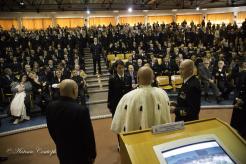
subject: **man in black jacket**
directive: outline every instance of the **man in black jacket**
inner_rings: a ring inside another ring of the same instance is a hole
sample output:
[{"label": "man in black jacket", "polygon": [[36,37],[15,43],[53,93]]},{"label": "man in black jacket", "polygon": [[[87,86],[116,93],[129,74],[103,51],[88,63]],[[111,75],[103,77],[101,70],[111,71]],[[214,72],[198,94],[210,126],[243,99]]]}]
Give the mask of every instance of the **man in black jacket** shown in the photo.
[{"label": "man in black jacket", "polygon": [[239,65],[239,71],[236,76],[235,79],[235,98],[233,104],[234,105],[233,110],[231,121],[231,126],[236,129],[241,136],[245,139],[246,139],[246,128],[245,124],[246,108],[246,101],[245,103],[246,97],[246,57],[241,57]]},{"label": "man in black jacket", "polygon": [[119,60],[115,62],[116,73],[109,79],[109,83],[108,100],[108,107],[111,113],[113,118],[118,103],[123,96],[125,94],[130,91],[131,91],[132,87],[132,81],[131,77],[127,74],[124,74],[124,65],[123,61]]},{"label": "man in black jacket", "polygon": [[102,47],[99,43],[98,45],[98,41],[97,38],[94,38],[94,43],[91,45],[90,50],[92,54],[93,61],[94,75],[96,74],[96,62],[98,65],[98,71],[100,75],[101,73],[101,65],[100,60],[102,53]]},{"label": "man in black jacket", "polygon": [[186,59],[181,63],[180,68],[180,73],[184,80],[184,82],[178,94],[176,107],[175,108],[175,114],[176,116],[175,121],[188,121],[197,120],[199,119],[199,115],[201,102],[201,92],[200,83],[198,79],[194,76],[194,63],[191,59]]},{"label": "man in black jacket", "polygon": [[78,95],[78,87],[75,81],[70,79],[66,79],[61,82],[60,87],[60,95],[61,95],[59,99],[50,103],[47,108],[47,126],[50,134],[56,145],[57,155],[60,161],[60,164],[92,164],[96,157],[96,148],[93,129],[90,118],[89,112],[87,108],[76,103],[76,99]]}]

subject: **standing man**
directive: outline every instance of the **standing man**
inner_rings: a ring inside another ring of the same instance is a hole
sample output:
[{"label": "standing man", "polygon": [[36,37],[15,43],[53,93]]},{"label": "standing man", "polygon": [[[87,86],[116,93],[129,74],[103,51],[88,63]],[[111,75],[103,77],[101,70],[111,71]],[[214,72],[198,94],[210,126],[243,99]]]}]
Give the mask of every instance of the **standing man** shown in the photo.
[{"label": "standing man", "polygon": [[96,74],[96,62],[98,65],[98,71],[100,75],[101,73],[101,67],[100,60],[102,52],[102,47],[100,43],[99,45],[97,38],[94,38],[94,43],[91,45],[90,50],[92,54],[93,61],[94,75]]},{"label": "standing man", "polygon": [[235,82],[235,98],[233,103],[234,105],[231,121],[231,126],[234,127],[243,138],[246,139],[246,128],[245,124],[246,112],[246,73],[246,58],[244,57],[243,56],[239,64],[239,72],[237,75]]},{"label": "standing man", "polygon": [[111,126],[111,130],[116,133],[127,132],[131,131],[144,129],[152,127],[153,125],[157,125],[171,122],[170,109],[170,105],[169,98],[166,92],[160,88],[154,87],[151,86],[154,76],[153,70],[148,66],[142,66],[138,71],[137,75],[138,83],[139,87],[124,95],[120,101],[117,107]]},{"label": "standing man", "polygon": [[78,95],[78,87],[75,81],[68,79],[64,79],[60,84],[60,95],[59,99],[50,103],[47,108],[47,125],[50,135],[55,143],[56,145],[57,155],[60,161],[60,164],[92,164],[96,157],[96,149],[93,128],[92,126],[88,109],[76,103],[76,99]]},{"label": "standing man", "polygon": [[124,74],[124,65],[123,61],[119,60],[118,59],[115,63],[115,65],[116,73],[111,77],[110,77],[109,81],[108,100],[108,107],[111,113],[112,113],[112,117],[114,117],[114,114],[119,101],[123,96],[123,95],[132,90],[132,80],[130,76],[126,74]]},{"label": "standing man", "polygon": [[182,63],[181,61],[180,69],[180,73],[184,80],[184,82],[178,94],[177,101],[177,103],[175,107],[173,107],[176,116],[175,121],[190,121],[197,120],[199,119],[199,115],[201,102],[201,89],[199,80],[194,76],[194,63],[193,61],[189,59],[185,59]]}]

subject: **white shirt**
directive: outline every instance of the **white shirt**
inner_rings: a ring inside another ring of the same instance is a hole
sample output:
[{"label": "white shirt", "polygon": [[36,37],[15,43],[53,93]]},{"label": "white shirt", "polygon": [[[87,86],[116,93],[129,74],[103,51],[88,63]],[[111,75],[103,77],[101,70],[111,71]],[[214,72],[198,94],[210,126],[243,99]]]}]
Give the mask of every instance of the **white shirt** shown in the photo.
[{"label": "white shirt", "polygon": [[185,83],[194,75],[192,75],[190,76],[185,79],[184,78],[184,83]]},{"label": "white shirt", "polygon": [[123,75],[119,75],[117,72],[117,74],[120,79],[123,78],[124,80],[124,73]]}]

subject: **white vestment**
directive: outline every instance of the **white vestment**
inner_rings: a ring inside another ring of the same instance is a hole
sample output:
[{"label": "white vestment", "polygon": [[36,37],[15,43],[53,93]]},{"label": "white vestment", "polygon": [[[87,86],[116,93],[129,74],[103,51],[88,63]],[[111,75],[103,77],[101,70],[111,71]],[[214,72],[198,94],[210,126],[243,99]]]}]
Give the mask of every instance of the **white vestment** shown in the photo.
[{"label": "white vestment", "polygon": [[[10,107],[11,115],[14,116],[23,118],[26,117],[26,108],[24,102],[26,95],[27,94],[23,91],[24,92],[16,93],[12,101],[11,102]],[[19,86],[18,84],[16,88],[20,87]]]},{"label": "white vestment", "polygon": [[170,105],[169,98],[166,92],[160,88],[148,86],[141,86],[141,87],[131,91],[124,95],[118,104],[111,126],[111,130],[115,132],[115,133],[126,132],[143,129],[150,128],[154,125],[164,124],[171,122],[170,109]]}]

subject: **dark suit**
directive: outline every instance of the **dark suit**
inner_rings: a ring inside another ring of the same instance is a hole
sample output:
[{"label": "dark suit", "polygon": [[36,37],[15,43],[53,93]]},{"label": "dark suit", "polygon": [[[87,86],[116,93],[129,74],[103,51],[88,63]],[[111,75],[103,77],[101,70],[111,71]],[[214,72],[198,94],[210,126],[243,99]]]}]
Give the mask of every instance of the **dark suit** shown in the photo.
[{"label": "dark suit", "polygon": [[124,78],[122,81],[120,78],[118,75],[119,74],[116,74],[110,78],[109,81],[108,101],[108,107],[113,116],[114,116],[115,111],[118,104],[118,103],[123,96],[125,94],[130,91],[131,91],[132,87],[132,81],[130,76],[126,74],[125,73]]},{"label": "dark suit", "polygon": [[[60,92],[59,88],[52,88],[52,99],[54,100],[58,98],[60,94]],[[64,80],[63,75],[59,80],[57,76],[55,76],[52,81],[52,86],[53,84],[57,84],[61,83],[62,80]]]},{"label": "dark suit", "polygon": [[235,99],[233,103],[235,106],[236,102],[236,98],[238,98],[244,101],[240,106],[236,107],[233,108],[232,118],[231,119],[231,123],[230,123],[232,127],[236,129],[243,138],[246,139],[246,128],[245,124],[246,108],[246,101],[245,103],[246,97],[246,72],[245,70],[240,72],[237,75],[235,83],[236,86],[235,91]]},{"label": "dark suit", "polygon": [[212,79],[212,75],[211,71],[207,68],[205,67],[203,63],[201,63],[198,68],[199,76],[201,80],[201,82],[204,86],[205,97],[209,96],[208,95],[209,86],[213,87],[212,88],[212,90],[216,97],[220,96],[219,95],[219,90],[216,85],[215,83],[211,83],[210,84],[209,79]]},{"label": "dark suit", "polygon": [[71,98],[67,97],[60,97],[59,99],[50,103],[47,108],[47,126],[50,134],[56,145],[57,155],[59,159],[61,164],[90,164],[96,157],[96,149],[93,128],[92,126],[88,109],[76,103],[76,101]]},{"label": "dark suit", "polygon": [[[182,121],[180,120],[187,121],[197,120],[199,119],[199,115],[201,102],[201,89],[199,80],[194,76],[192,76],[187,82],[183,84],[178,94],[177,100],[177,104],[175,114],[176,116],[175,121]],[[186,115],[182,115],[183,112],[186,112]]]},{"label": "dark suit", "polygon": [[2,89],[3,87],[3,91],[6,95],[7,94],[11,93],[11,83],[15,81],[16,80],[13,76],[9,76],[5,75],[0,78],[2,86],[1,84]]},{"label": "dark suit", "polygon": [[91,54],[92,52],[93,61],[94,75],[96,72],[96,62],[98,65],[99,74],[101,74],[101,69],[100,60],[102,53],[102,46],[100,44],[94,45],[96,44],[92,44],[90,48]]}]

